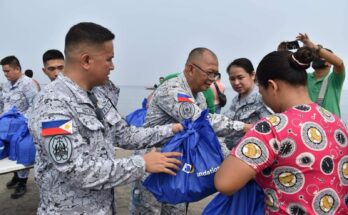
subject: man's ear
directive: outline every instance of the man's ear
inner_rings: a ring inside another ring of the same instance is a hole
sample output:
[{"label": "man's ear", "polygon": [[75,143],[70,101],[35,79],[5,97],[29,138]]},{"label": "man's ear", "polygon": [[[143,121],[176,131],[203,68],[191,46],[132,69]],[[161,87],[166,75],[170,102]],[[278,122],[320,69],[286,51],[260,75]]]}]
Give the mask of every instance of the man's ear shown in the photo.
[{"label": "man's ear", "polygon": [[193,65],[191,64],[187,64],[186,67],[186,69],[185,69],[188,75],[191,76],[193,75]]},{"label": "man's ear", "polygon": [[82,67],[87,70],[90,68],[91,62],[91,58],[89,54],[87,53],[85,53],[81,55],[80,58],[80,62]]}]

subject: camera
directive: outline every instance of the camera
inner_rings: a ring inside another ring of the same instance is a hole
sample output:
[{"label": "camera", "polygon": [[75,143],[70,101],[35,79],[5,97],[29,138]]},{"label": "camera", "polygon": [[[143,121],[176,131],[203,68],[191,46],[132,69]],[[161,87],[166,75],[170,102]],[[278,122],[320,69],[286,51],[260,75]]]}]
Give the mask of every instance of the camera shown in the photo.
[{"label": "camera", "polygon": [[287,51],[296,49],[300,48],[299,44],[297,40],[292,41],[282,42],[281,42],[278,46],[277,50],[280,51]]},{"label": "camera", "polygon": [[286,50],[292,50],[300,48],[299,44],[297,40],[293,41],[285,42],[285,46]]}]

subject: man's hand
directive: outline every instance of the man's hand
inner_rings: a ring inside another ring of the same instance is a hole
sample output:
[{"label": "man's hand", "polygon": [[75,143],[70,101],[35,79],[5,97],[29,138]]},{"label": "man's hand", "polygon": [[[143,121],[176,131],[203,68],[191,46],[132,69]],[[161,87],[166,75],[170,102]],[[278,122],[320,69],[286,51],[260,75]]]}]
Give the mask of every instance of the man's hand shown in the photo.
[{"label": "man's hand", "polygon": [[306,33],[302,34],[303,33],[299,33],[299,35],[295,38],[300,41],[306,46],[310,48],[314,49],[316,48],[315,44],[311,41]]},{"label": "man's hand", "polygon": [[174,134],[179,132],[183,130],[184,129],[182,125],[183,124],[177,123],[173,123],[172,126],[172,131]]},{"label": "man's hand", "polygon": [[179,165],[181,165],[181,162],[177,159],[172,157],[177,157],[182,156],[182,154],[178,152],[167,152],[163,153],[159,152],[156,152],[156,149],[154,149],[144,155],[145,164],[145,168],[146,172],[155,173],[159,173],[161,172],[166,173],[172,175],[176,175],[176,173],[172,170],[179,170]]}]

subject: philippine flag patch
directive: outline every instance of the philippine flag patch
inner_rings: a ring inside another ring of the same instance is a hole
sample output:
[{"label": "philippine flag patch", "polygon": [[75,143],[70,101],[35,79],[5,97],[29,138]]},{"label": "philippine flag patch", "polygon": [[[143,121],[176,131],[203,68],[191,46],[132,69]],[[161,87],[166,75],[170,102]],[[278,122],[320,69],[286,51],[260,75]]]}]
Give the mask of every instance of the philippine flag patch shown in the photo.
[{"label": "philippine flag patch", "polygon": [[194,101],[192,97],[188,95],[182,93],[178,93],[177,96],[178,103],[179,102],[188,102],[193,103]]},{"label": "philippine flag patch", "polygon": [[44,136],[50,136],[64,134],[72,134],[72,121],[70,120],[53,120],[55,121],[50,121],[42,122],[42,126],[41,135]]}]

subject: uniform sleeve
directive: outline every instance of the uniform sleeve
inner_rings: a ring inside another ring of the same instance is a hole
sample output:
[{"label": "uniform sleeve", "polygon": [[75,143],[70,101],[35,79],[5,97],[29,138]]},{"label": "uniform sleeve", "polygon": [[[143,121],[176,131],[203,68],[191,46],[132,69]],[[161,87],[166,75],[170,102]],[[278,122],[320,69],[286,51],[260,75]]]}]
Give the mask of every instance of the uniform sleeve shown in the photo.
[{"label": "uniform sleeve", "polygon": [[[48,162],[52,164],[54,169],[61,173],[61,177],[65,177],[67,182],[75,186],[88,189],[107,189],[119,185],[126,184],[141,178],[145,173],[145,162],[141,156],[133,156],[128,158],[116,159],[114,153],[112,144],[105,140],[103,126],[97,123],[96,117],[91,122],[91,117],[82,127],[80,120],[73,116],[69,103],[60,99],[53,99],[48,97],[44,99],[39,99],[35,106],[29,121],[31,133],[33,134],[37,147],[37,157],[36,162]],[[70,134],[59,134],[59,131],[50,131],[56,133],[55,135],[43,136],[40,132],[46,132],[44,122],[56,123],[63,120],[71,122],[72,129]]]},{"label": "uniform sleeve", "polygon": [[271,148],[279,142],[276,137],[276,132],[274,128],[268,120],[264,119],[255,124],[255,126],[248,132],[246,134],[242,139],[237,146],[232,149],[231,154],[236,157],[240,159],[246,163],[250,166],[258,173],[264,169],[272,165],[273,161],[275,160],[277,156],[276,149]]},{"label": "uniform sleeve", "polygon": [[[174,91],[168,91],[167,89],[166,93],[160,95],[156,95],[157,103],[162,110],[179,122],[183,121],[183,120],[192,118],[194,120],[200,116],[202,111],[198,105],[194,102],[189,100],[189,99],[182,101],[178,98],[178,94],[188,94],[180,90]],[[243,122],[237,121],[232,120],[227,117],[220,114],[209,114],[208,119],[211,123],[211,124],[218,137],[233,136],[236,132],[238,133],[243,132],[244,124]]]},{"label": "uniform sleeve", "polygon": [[28,107],[29,108],[22,113],[26,116],[28,111],[32,106],[35,97],[38,93],[38,89],[37,86],[36,86],[34,81],[29,82],[31,83],[26,84],[23,88],[23,93],[27,101]]},{"label": "uniform sleeve", "polygon": [[223,115],[219,114],[210,114],[209,113],[208,118],[217,136],[222,137],[232,137],[236,135],[239,136],[244,133],[244,127],[245,123],[240,121],[236,121],[229,118]]},{"label": "uniform sleeve", "polygon": [[166,140],[174,135],[172,131],[172,124],[165,125],[161,126],[149,127],[147,128],[131,126],[122,118],[116,125],[116,142],[119,147],[126,149],[141,149],[159,145],[163,145]]},{"label": "uniform sleeve", "polygon": [[4,109],[3,111],[4,106],[4,102],[3,99],[4,101],[2,90],[0,85],[0,114],[3,113]]}]

